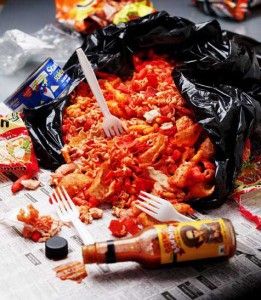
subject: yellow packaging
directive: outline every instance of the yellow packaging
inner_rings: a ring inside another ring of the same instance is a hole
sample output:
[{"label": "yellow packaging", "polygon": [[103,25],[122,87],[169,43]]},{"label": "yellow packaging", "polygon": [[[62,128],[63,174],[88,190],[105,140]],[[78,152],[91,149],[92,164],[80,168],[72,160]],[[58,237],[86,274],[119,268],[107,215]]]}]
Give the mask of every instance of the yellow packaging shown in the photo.
[{"label": "yellow packaging", "polygon": [[227,219],[218,219],[216,220],[204,220],[169,224],[155,225],[158,235],[161,257],[161,264],[167,264],[175,262],[180,262],[217,257],[222,257],[231,256],[235,249],[235,236],[232,225]]},{"label": "yellow packaging", "polygon": [[127,22],[132,19],[145,16],[151,13],[155,12],[155,10],[150,2],[146,0],[142,0],[144,1],[138,1],[132,2],[123,7],[120,11],[115,14],[113,18],[113,23],[116,24]]}]

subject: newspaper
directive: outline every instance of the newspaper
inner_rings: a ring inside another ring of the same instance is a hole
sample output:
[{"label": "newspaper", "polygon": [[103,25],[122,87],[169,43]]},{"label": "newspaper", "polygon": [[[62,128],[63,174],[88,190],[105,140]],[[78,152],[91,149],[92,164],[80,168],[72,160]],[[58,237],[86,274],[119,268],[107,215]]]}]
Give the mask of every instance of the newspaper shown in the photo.
[{"label": "newspaper", "polygon": [[[2,217],[15,221],[18,210],[32,204],[40,210],[41,214],[50,214],[57,218],[55,212],[49,202],[49,195],[51,191],[49,184],[50,173],[42,169],[38,175],[42,185],[35,191],[28,191],[24,190],[13,196],[11,190],[12,182],[17,179],[16,174],[8,173],[0,174],[0,296],[0,300],[21,299],[31,300],[74,299],[117,300],[140,299],[144,300],[223,299],[237,299],[246,295],[256,299],[259,291],[261,291],[261,232],[256,229],[254,224],[243,218],[238,211],[236,203],[227,201],[221,208],[203,213],[196,213],[197,218],[221,217],[231,219],[237,234],[237,240],[247,246],[254,253],[248,254],[237,251],[235,256],[228,261],[218,262],[192,262],[182,266],[176,266],[151,270],[142,268],[139,264],[131,262],[103,265],[93,265],[87,266],[88,276],[81,284],[67,280],[63,281],[57,278],[53,269],[57,266],[71,261],[82,260],[81,249],[83,243],[73,227],[69,228],[63,227],[59,235],[67,239],[69,246],[69,253],[66,259],[59,261],[53,261],[45,258],[45,244],[24,239],[21,235],[21,224],[15,222],[8,226],[1,223]],[[85,226],[97,242],[112,239],[111,235],[108,229],[108,225],[112,217],[111,212],[107,208],[102,219]],[[1,114],[8,113],[9,109],[0,103],[0,110]]]},{"label": "newspaper", "polygon": [[[256,230],[254,225],[244,219],[238,212],[234,203],[228,202],[218,209],[204,214],[197,214],[202,218],[212,216],[230,218],[234,225],[237,233],[237,239],[254,249],[256,255],[243,254],[238,250],[235,256],[228,261],[216,262],[204,262],[190,263],[184,266],[176,266],[152,270],[142,268],[139,264],[130,262],[106,265],[93,265],[87,266],[89,276],[80,284],[68,280],[64,281],[57,278],[53,268],[64,263],[76,260],[81,260],[81,251],[82,241],[73,228],[63,228],[59,235],[67,239],[69,246],[69,256],[63,261],[53,261],[45,258],[44,243],[35,243],[22,237],[19,226],[7,226],[0,223],[0,299],[98,299],[146,299],[150,300],[165,299],[169,300],[178,299],[233,299],[251,291],[255,291],[259,289],[261,274],[261,236],[260,231]],[[16,180],[12,173],[0,174],[0,209],[1,215],[14,219],[18,209],[30,204],[35,205],[43,213],[55,214],[48,200],[50,189],[48,182],[49,175],[47,171],[41,170],[39,177],[42,184],[36,191],[22,191],[12,196],[11,189],[12,180]],[[104,217],[86,226],[97,242],[112,238],[107,227],[112,216],[109,210],[105,210]]]}]

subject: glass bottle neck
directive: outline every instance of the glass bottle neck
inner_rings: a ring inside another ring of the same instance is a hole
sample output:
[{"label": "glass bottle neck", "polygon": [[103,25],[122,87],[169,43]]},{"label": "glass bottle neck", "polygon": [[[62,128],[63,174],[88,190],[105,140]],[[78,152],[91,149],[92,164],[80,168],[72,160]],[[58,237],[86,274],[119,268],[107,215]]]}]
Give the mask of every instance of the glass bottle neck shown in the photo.
[{"label": "glass bottle neck", "polygon": [[108,241],[99,243],[96,243],[92,245],[83,246],[82,251],[83,259],[85,264],[96,263],[111,263],[129,261],[137,261],[141,253],[140,244],[138,243],[136,238],[128,238],[130,239],[125,239],[112,241]]}]

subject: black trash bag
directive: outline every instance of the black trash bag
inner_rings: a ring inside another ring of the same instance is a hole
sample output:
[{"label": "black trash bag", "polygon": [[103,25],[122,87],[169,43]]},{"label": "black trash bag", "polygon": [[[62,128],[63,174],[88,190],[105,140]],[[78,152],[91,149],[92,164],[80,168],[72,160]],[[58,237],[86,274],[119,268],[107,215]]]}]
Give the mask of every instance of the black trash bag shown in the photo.
[{"label": "black trash bag", "polygon": [[24,120],[27,127],[31,135],[33,141],[35,153],[39,163],[42,168],[47,169],[54,171],[56,169],[65,162],[61,153],[61,150],[64,144],[63,144],[61,132],[62,120],[62,112],[67,102],[68,97],[65,97],[54,101],[51,105],[47,104],[42,105],[32,109],[24,109]]},{"label": "black trash bag", "polygon": [[250,135],[253,128],[254,122],[257,118],[256,114],[258,110],[260,115],[259,105],[257,101],[240,89],[223,84],[207,85],[199,81],[195,82],[190,78],[188,74],[176,71],[174,74],[175,81],[180,87],[181,94],[191,103],[197,120],[204,128],[215,145],[216,151],[215,157],[216,171],[215,178],[217,189],[210,199],[195,200],[195,206],[204,208],[218,206],[225,200],[227,195],[233,188],[233,182],[236,177],[241,166],[241,160],[245,141]]},{"label": "black trash bag", "polygon": [[[211,208],[221,205],[233,188],[233,182],[240,168],[243,149],[245,140],[260,124],[261,114],[260,110],[261,90],[261,54],[261,48],[258,42],[243,36],[221,30],[219,23],[215,20],[201,24],[195,24],[185,19],[177,17],[171,17],[165,12],[158,12],[130,22],[116,26],[112,25],[97,31],[85,38],[82,47],[95,69],[115,74],[124,77],[130,76],[133,70],[132,55],[141,50],[152,49],[158,52],[167,54],[179,62],[173,73],[173,77],[178,89],[194,110],[197,120],[204,128],[215,145],[217,153],[215,158],[216,168],[216,192],[208,199],[198,199],[192,203],[198,207]],[[57,139],[57,144],[53,138],[48,146],[49,138],[61,134],[60,122],[53,122],[51,113],[41,128],[41,136],[33,129],[32,116],[37,119],[44,109],[56,111],[52,114],[60,121],[62,117],[62,110],[64,106],[53,107],[53,104],[48,104],[30,111],[30,120],[28,116],[28,110],[25,114],[29,128],[37,147],[41,147],[41,151],[37,151],[41,166],[48,164],[44,161],[47,156],[50,162],[53,156],[55,164],[60,162],[59,157],[61,146],[61,138]],[[84,78],[75,52],[63,68],[76,82]],[[45,144],[39,139],[45,135]]]},{"label": "black trash bag", "polygon": [[[203,43],[209,40],[213,39],[221,41],[222,37],[219,23],[215,21],[197,25],[183,18],[177,17],[170,17],[169,14],[163,11],[163,12],[154,13],[139,19],[127,23],[123,23],[117,26],[111,25],[101,30],[97,30],[92,34],[85,37],[82,47],[92,64],[93,68],[102,71],[115,74],[122,77],[126,77],[130,76],[133,70],[132,59],[133,54],[138,51],[144,49],[152,48],[159,51],[163,49],[163,53],[170,52],[176,59],[185,57],[181,54],[185,51],[189,54],[191,49],[195,43]],[[75,52],[65,65],[64,69],[74,80],[83,79],[84,77]]]}]

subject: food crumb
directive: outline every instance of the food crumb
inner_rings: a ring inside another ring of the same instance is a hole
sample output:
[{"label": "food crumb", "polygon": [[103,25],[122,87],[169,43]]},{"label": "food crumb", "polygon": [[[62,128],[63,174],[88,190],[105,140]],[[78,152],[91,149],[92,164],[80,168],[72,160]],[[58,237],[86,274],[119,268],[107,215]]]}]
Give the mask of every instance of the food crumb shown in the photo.
[{"label": "food crumb", "polygon": [[40,185],[40,181],[38,180],[30,179],[26,179],[28,180],[22,180],[21,183],[26,189],[33,190],[37,189]]},{"label": "food crumb", "polygon": [[98,219],[102,218],[103,214],[103,210],[95,207],[93,208],[88,208],[90,207],[86,205],[82,205],[81,207],[80,205],[80,213],[79,217],[82,222],[86,224],[91,224],[93,220],[94,219]]},{"label": "food crumb", "polygon": [[81,205],[83,206],[80,206],[79,211],[79,217],[82,222],[86,224],[91,224],[93,219],[90,213],[89,208],[89,207],[85,205]]},{"label": "food crumb", "polygon": [[98,219],[102,218],[103,214],[103,210],[98,208],[90,208],[89,211],[93,219]]}]

